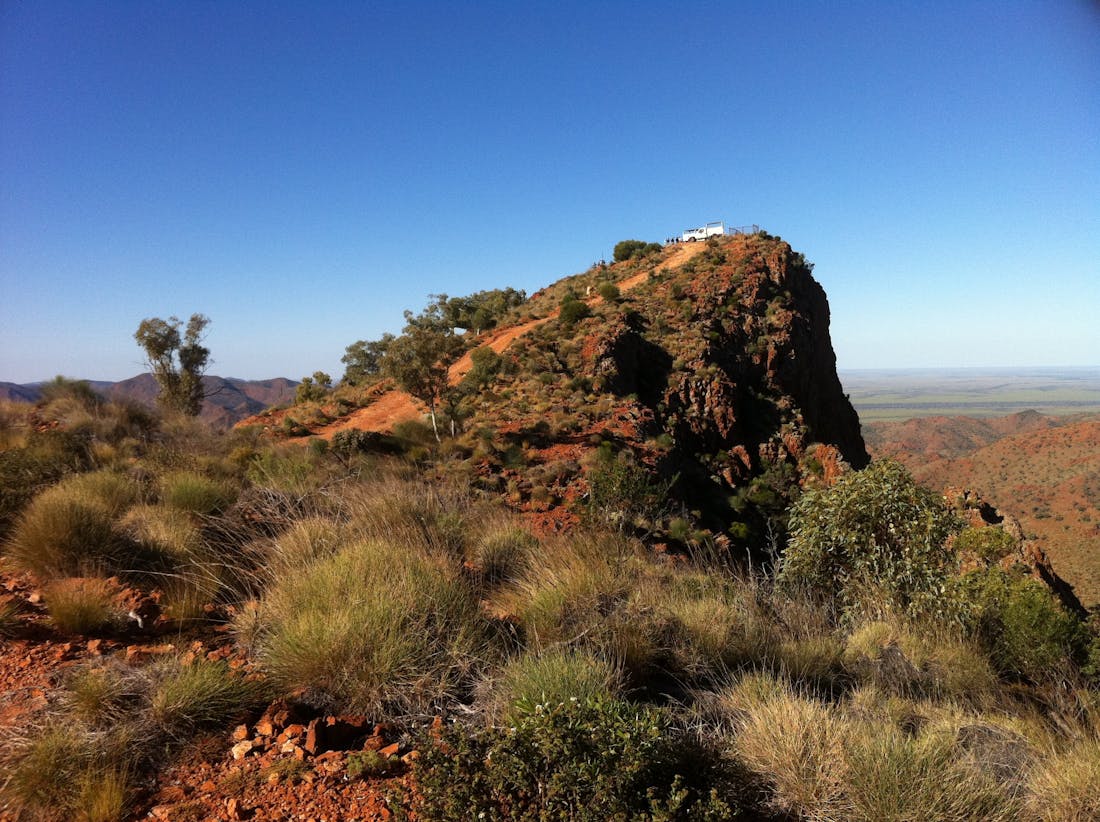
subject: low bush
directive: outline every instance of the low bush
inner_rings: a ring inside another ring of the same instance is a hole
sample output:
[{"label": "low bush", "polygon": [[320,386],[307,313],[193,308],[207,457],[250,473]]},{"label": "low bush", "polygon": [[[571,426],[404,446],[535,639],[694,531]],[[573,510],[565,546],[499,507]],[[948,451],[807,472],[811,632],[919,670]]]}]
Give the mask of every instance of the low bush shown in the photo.
[{"label": "low bush", "polygon": [[1015,539],[1001,527],[966,528],[960,532],[954,542],[954,549],[961,554],[969,554],[986,563],[994,563],[1011,554],[1017,547]]},{"label": "low bush", "polygon": [[605,282],[600,284],[597,290],[598,295],[606,302],[613,302],[618,300],[621,295],[620,289],[613,283]]},{"label": "low bush", "polygon": [[473,592],[457,570],[457,563],[430,555],[426,548],[375,539],[360,541],[275,582],[263,598],[253,625],[238,623],[243,632],[256,631],[257,654],[272,681],[285,690],[303,689],[314,703],[342,711],[379,714],[434,710],[468,683],[479,658],[486,654],[486,625]]},{"label": "low bush", "polygon": [[966,574],[960,584],[965,600],[971,608],[979,640],[987,650],[995,666],[1004,675],[1040,680],[1063,671],[1070,660],[1082,653],[1086,642],[1086,633],[1080,621],[1061,607],[1048,587],[1029,577],[995,568],[991,568]]},{"label": "low bush", "polygon": [[572,329],[577,323],[591,315],[591,310],[588,304],[574,296],[570,295],[561,302],[559,309],[559,320],[566,329]]},{"label": "low bush", "polygon": [[789,522],[790,538],[779,575],[780,583],[791,588],[803,588],[834,600],[849,618],[861,615],[876,617],[891,614],[948,618],[955,603],[941,595],[957,565],[956,554],[946,546],[947,538],[961,526],[939,496],[916,483],[903,466],[891,460],[878,460],[865,469],[845,475],[829,488],[807,490],[792,508]]},{"label": "low bush", "polygon": [[404,765],[397,756],[386,756],[377,751],[369,750],[350,753],[347,762],[347,778],[352,779],[368,779],[388,777],[402,770]]},{"label": "low bush", "polygon": [[613,699],[599,698],[526,705],[513,727],[499,730],[452,726],[426,745],[416,764],[417,785],[416,814],[422,820],[491,819],[592,822],[639,819],[721,820],[733,818],[734,810],[713,788],[721,781],[711,758],[687,736],[676,732],[667,713]]}]

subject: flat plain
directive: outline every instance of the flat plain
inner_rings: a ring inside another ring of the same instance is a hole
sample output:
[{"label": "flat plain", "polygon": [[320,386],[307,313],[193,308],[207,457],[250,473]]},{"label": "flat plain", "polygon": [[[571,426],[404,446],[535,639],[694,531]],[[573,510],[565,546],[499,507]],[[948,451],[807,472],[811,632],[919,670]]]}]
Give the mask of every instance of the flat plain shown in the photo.
[{"label": "flat plain", "polygon": [[1028,410],[1054,415],[1100,412],[1100,367],[1046,368],[845,370],[839,372],[840,379],[862,422],[897,421],[926,416],[958,416],[993,417]]}]

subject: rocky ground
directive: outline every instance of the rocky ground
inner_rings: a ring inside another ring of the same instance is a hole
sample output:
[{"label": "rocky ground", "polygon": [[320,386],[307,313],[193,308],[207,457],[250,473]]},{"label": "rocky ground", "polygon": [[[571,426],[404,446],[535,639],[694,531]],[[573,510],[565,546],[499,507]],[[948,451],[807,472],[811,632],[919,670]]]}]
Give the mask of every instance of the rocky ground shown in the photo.
[{"label": "rocky ground", "polygon": [[[204,822],[208,820],[296,820],[318,822],[385,820],[393,818],[386,804],[403,802],[411,788],[408,770],[417,753],[400,728],[361,716],[324,716],[283,700],[272,703],[262,715],[221,732],[198,737],[172,753],[164,768],[150,778],[133,798],[131,819],[154,819],[169,822]],[[232,667],[245,668],[249,663],[222,626],[212,621],[184,629],[161,619],[145,632],[123,627],[111,635],[92,638],[59,635],[48,623],[40,592],[28,576],[0,574],[0,600],[17,609],[17,621],[0,642],[0,724],[5,737],[0,744],[8,745],[46,715],[64,677],[80,665],[112,655],[136,666],[168,654],[227,660]],[[16,815],[0,806],[0,822],[14,822]]]}]

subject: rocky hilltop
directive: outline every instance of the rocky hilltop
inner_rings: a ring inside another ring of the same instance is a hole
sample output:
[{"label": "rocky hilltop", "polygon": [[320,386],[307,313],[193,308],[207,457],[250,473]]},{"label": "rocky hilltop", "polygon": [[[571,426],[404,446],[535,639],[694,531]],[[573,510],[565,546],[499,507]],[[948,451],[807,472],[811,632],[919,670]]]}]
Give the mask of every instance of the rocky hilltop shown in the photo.
[{"label": "rocky hilltop", "polygon": [[[555,530],[569,523],[593,499],[594,483],[608,470],[620,471],[620,481],[668,491],[657,512],[637,510],[638,527],[652,528],[676,518],[728,540],[761,536],[800,485],[826,477],[842,461],[861,468],[868,460],[857,417],[838,380],[830,337],[828,301],[807,260],[781,239],[762,232],[667,246],[610,265],[602,263],[538,291],[489,334],[467,335],[469,348],[485,347],[494,354],[471,387],[469,354],[451,367],[451,382],[467,388],[461,405],[451,416],[457,436],[446,443],[452,454],[466,458],[478,482],[506,492],[511,502]],[[410,437],[409,420],[421,418],[425,408],[383,381],[339,390],[322,401],[251,418],[242,424],[260,425],[276,436],[318,436],[343,445],[359,430]],[[584,302],[585,310],[562,316],[562,305],[571,300]]]}]

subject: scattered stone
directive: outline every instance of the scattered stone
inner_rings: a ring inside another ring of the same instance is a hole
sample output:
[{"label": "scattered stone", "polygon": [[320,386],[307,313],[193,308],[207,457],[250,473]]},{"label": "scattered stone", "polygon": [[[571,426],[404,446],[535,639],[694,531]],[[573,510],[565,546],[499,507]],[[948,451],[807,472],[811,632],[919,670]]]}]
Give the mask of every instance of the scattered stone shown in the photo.
[{"label": "scattered stone", "polygon": [[254,746],[251,740],[244,740],[232,746],[231,753],[234,760],[240,760],[246,757],[253,749]]},{"label": "scattered stone", "polygon": [[231,737],[234,742],[238,742],[247,739],[249,735],[249,730],[247,724],[242,724],[235,727]]}]

